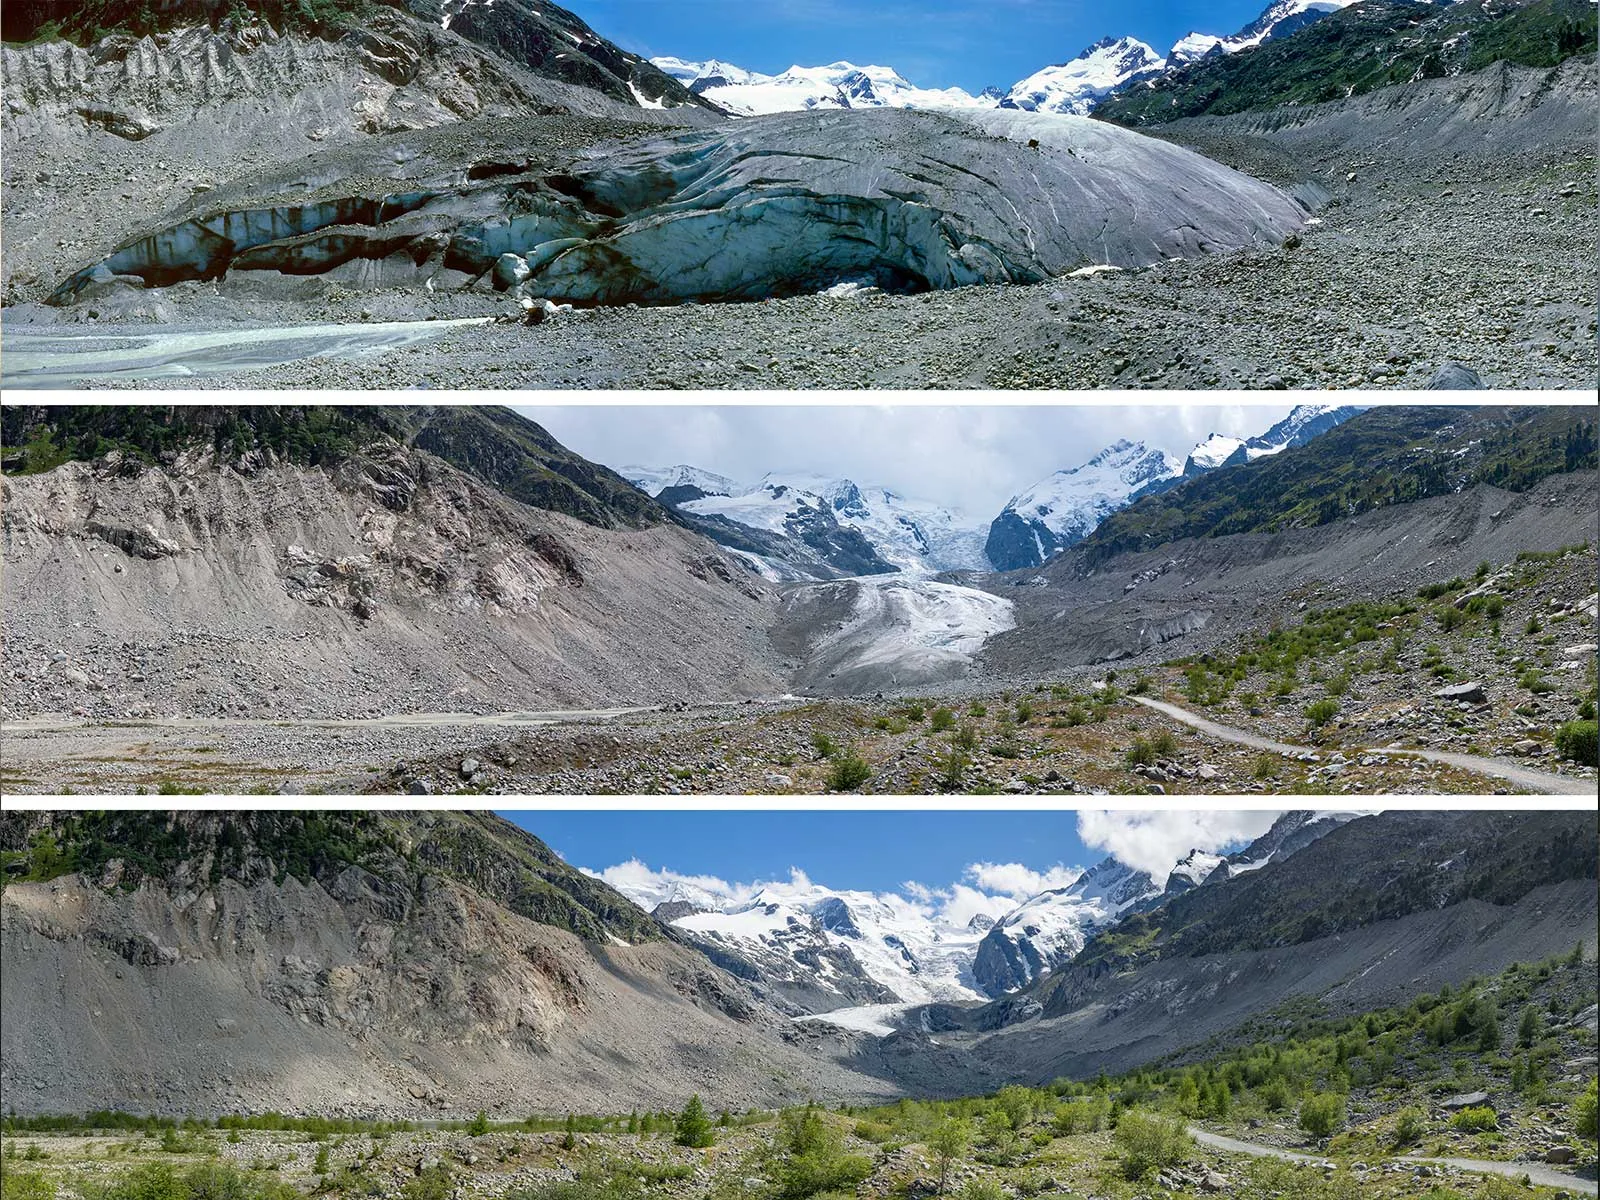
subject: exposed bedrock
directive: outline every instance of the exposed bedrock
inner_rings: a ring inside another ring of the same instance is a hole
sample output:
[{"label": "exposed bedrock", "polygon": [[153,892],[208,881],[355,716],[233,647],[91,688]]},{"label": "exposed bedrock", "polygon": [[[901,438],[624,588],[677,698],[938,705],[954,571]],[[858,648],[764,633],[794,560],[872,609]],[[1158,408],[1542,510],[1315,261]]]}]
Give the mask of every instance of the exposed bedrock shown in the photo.
[{"label": "exposed bedrock", "polygon": [[58,285],[52,301],[70,303],[95,283],[152,286],[243,271],[303,274],[334,270],[354,260],[396,264],[401,269],[359,272],[353,282],[373,286],[495,287],[574,303],[670,302],[691,299],[756,299],[865,278],[886,286],[915,289],[1036,282],[1093,264],[1135,268],[1169,258],[1275,243],[1304,223],[1305,209],[1278,189],[1169,143],[1086,119],[1001,110],[954,113],[880,110],[789,114],[593,152],[565,173],[540,175],[515,162],[420,162],[392,196],[338,198],[212,213],[134,240]]}]

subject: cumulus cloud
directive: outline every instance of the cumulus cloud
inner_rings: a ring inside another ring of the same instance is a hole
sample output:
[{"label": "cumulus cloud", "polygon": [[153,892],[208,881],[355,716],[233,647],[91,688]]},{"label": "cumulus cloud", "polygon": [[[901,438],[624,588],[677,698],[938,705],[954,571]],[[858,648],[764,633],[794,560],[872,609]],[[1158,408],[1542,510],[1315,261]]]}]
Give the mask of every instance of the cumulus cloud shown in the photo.
[{"label": "cumulus cloud", "polygon": [[1067,887],[1083,873],[1079,869],[1065,867],[1059,863],[1040,872],[1019,863],[974,863],[966,868],[965,877],[984,892],[998,893],[1012,897],[1020,902],[1044,891]]},{"label": "cumulus cloud", "polygon": [[[1066,886],[1082,874],[1080,869],[1057,864],[1040,871],[1019,863],[974,863],[966,867],[960,879],[943,888],[912,880],[902,883],[896,891],[871,893],[872,899],[893,909],[962,928],[979,914],[998,920],[1026,900],[1044,890]],[[791,866],[787,879],[738,882],[711,875],[697,875],[652,867],[636,858],[598,870],[579,868],[583,873],[611,885],[647,912],[667,901],[684,901],[707,909],[728,910],[744,905],[763,893],[774,899],[801,899],[825,886],[813,882],[805,871]]]},{"label": "cumulus cloud", "polygon": [[1081,811],[1078,816],[1078,835],[1086,846],[1105,851],[1125,864],[1150,873],[1159,885],[1176,862],[1194,849],[1216,852],[1248,842],[1264,833],[1281,813],[1268,811],[1162,811]]}]

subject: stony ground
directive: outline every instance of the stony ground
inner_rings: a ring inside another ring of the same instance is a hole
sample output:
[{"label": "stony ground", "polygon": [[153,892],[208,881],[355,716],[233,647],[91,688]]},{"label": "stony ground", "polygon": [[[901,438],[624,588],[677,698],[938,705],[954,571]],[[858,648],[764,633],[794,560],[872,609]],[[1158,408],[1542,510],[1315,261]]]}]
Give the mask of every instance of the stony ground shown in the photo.
[{"label": "stony ground", "polygon": [[[608,1197],[716,1200],[773,1195],[769,1147],[779,1127],[769,1114],[753,1114],[751,1123],[718,1129],[716,1145],[699,1151],[675,1145],[670,1132],[649,1134],[531,1132],[517,1125],[495,1124],[482,1134],[437,1130],[319,1135],[249,1130],[229,1134],[207,1130],[166,1139],[135,1133],[115,1136],[17,1134],[6,1136],[9,1175],[45,1181],[62,1200],[93,1196],[137,1168],[160,1163],[181,1174],[197,1165],[220,1164],[246,1172],[251,1186],[281,1182],[297,1194],[438,1196],[567,1200]],[[1401,1200],[1435,1184],[1452,1189],[1428,1194],[1469,1200],[1499,1200],[1510,1195],[1545,1200],[1567,1193],[1518,1185],[1509,1192],[1487,1177],[1451,1168],[1395,1160],[1368,1162],[1340,1159],[1306,1165],[1273,1162],[1192,1144],[1173,1162],[1139,1182],[1127,1179],[1109,1133],[1055,1136],[1042,1120],[1005,1166],[980,1160],[995,1156],[983,1147],[967,1149],[947,1166],[944,1194],[959,1197],[1056,1196],[1095,1200],[1147,1200],[1151,1196],[1195,1197],[1220,1194],[1255,1200],[1290,1195],[1306,1200],[1343,1197]],[[865,1159],[870,1173],[848,1193],[862,1198],[929,1197],[939,1193],[940,1161],[928,1142],[903,1136],[886,1139],[867,1121],[826,1113],[840,1152]],[[604,1191],[599,1180],[627,1180]]]},{"label": "stony ground", "polygon": [[[410,726],[380,721],[331,724],[271,722],[20,723],[6,728],[5,788],[18,794],[74,792],[148,793],[611,794],[941,794],[1484,794],[1518,790],[1486,775],[1392,755],[1309,745],[1295,758],[1219,741],[1124,698],[1096,706],[1091,688],[1033,686],[976,699],[831,701],[705,707],[563,721],[525,732],[443,720]],[[1128,753],[1140,740],[1155,748],[1148,766],[1129,762]],[[840,775],[841,759],[864,763],[865,778]],[[1016,720],[1019,704],[1031,710],[1025,722]],[[910,720],[920,702],[923,718]]]},{"label": "stony ground", "polygon": [[[1554,746],[1555,729],[1575,717],[1596,683],[1596,551],[1586,548],[1494,566],[1432,601],[1413,597],[1417,611],[1391,620],[1374,641],[1353,642],[1304,661],[1293,678],[1253,668],[1224,688],[1223,675],[1260,633],[1237,637],[1201,659],[1113,671],[1091,670],[1060,679],[1003,684],[974,678],[925,695],[673,705],[606,714],[469,714],[310,721],[255,719],[89,721],[44,717],[8,724],[3,783],[16,792],[353,792],[443,794],[816,794],[838,791],[884,794],[1267,794],[1484,793],[1528,790],[1476,772],[1410,758],[1393,751],[1420,749],[1494,757],[1579,781],[1596,779],[1596,770],[1563,759]],[[1292,755],[1233,744],[1138,703],[1129,694],[1162,699],[1219,724],[1304,748]],[[1287,596],[1285,604],[1303,613],[1338,605],[1338,596],[1318,585]],[[1465,611],[1474,594],[1500,597],[1499,617]],[[1335,705],[1332,714],[1315,726],[1306,713],[1318,701]],[[1463,616],[1447,631],[1439,614],[1447,608]]]},{"label": "stony ground", "polygon": [[[318,360],[198,380],[200,386],[324,388],[611,388],[756,389],[1037,388],[1422,388],[1445,361],[1469,364],[1492,387],[1586,389],[1596,377],[1593,260],[1596,164],[1592,152],[1521,161],[1509,172],[1485,178],[1478,163],[1441,167],[1427,179],[1352,180],[1294,248],[1232,254],[1026,287],[971,288],[908,296],[800,297],[745,304],[579,310],[530,329],[516,324],[469,328],[363,360]],[[334,290],[313,319],[349,319],[356,307],[375,321],[423,315],[395,298],[359,298]],[[1458,265],[1456,249],[1467,242],[1476,247],[1473,265]],[[461,301],[462,316],[483,311],[483,301]]]},{"label": "stony ground", "polygon": [[[194,386],[328,388],[892,389],[897,388],[1420,388],[1447,362],[1462,362],[1493,387],[1590,389],[1600,371],[1595,332],[1597,176],[1591,121],[1575,137],[1560,115],[1542,140],[1538,115],[1589,102],[1594,64],[1578,64],[1540,110],[1506,112],[1444,148],[1404,132],[1437,108],[1466,104],[1443,80],[1411,109],[1339,126],[1337,110],[1326,133],[1260,131],[1248,116],[1162,132],[1280,186],[1313,185],[1324,203],[1311,226],[1281,247],[1024,286],[968,288],[922,295],[806,296],[755,303],[580,309],[531,328],[513,324],[473,327],[362,359],[315,359],[194,379]],[[492,295],[359,292],[329,279],[300,281],[295,299],[269,299],[245,283],[182,285],[120,303],[85,305],[63,312],[26,303],[7,310],[8,324],[68,322],[78,329],[265,325],[483,315],[499,308]],[[1504,106],[1516,109],[1517,87],[1546,88],[1533,74],[1505,80],[1491,72],[1460,83],[1477,101],[1510,90]]]}]

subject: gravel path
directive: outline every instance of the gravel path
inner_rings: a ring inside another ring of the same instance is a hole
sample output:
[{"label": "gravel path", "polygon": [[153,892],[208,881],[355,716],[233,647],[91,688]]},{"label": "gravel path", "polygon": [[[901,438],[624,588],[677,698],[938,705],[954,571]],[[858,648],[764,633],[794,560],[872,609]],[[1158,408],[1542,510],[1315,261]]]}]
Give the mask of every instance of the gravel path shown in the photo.
[{"label": "gravel path", "polygon": [[[1420,750],[1383,749],[1376,751],[1388,755],[1417,757],[1489,775],[1547,794],[1592,795],[1595,790],[1594,781],[1568,778],[1524,767],[1498,759],[1455,753]],[[1129,696],[1130,700],[1154,709],[1210,735],[1226,741],[1292,756],[1304,755],[1309,748],[1271,740],[1248,732],[1215,723],[1170,703],[1139,696]],[[1361,748],[1343,747],[1346,753],[1361,753]]]},{"label": "gravel path", "polygon": [[[1393,1161],[1422,1163],[1445,1166],[1464,1171],[1492,1174],[1513,1178],[1528,1177],[1534,1185],[1565,1189],[1589,1195],[1598,1195],[1596,1182],[1559,1171],[1542,1164],[1441,1157],[1407,1157]],[[1200,1144],[1216,1149],[1307,1164],[1318,1164],[1329,1161],[1325,1158],[1288,1150],[1279,1147],[1246,1142],[1213,1133],[1190,1125],[1188,1131]]]}]

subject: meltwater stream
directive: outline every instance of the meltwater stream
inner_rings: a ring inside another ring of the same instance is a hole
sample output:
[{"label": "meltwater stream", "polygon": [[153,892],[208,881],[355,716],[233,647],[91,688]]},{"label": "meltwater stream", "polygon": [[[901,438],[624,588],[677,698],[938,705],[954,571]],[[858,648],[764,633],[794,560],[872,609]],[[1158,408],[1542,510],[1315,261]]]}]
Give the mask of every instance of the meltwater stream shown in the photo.
[{"label": "meltwater stream", "polygon": [[0,385],[10,388],[72,388],[90,384],[157,379],[176,380],[262,368],[316,357],[359,358],[438,336],[460,326],[486,323],[487,317],[447,320],[241,328],[221,330],[169,329],[126,326],[81,330],[6,328],[0,333]]}]

